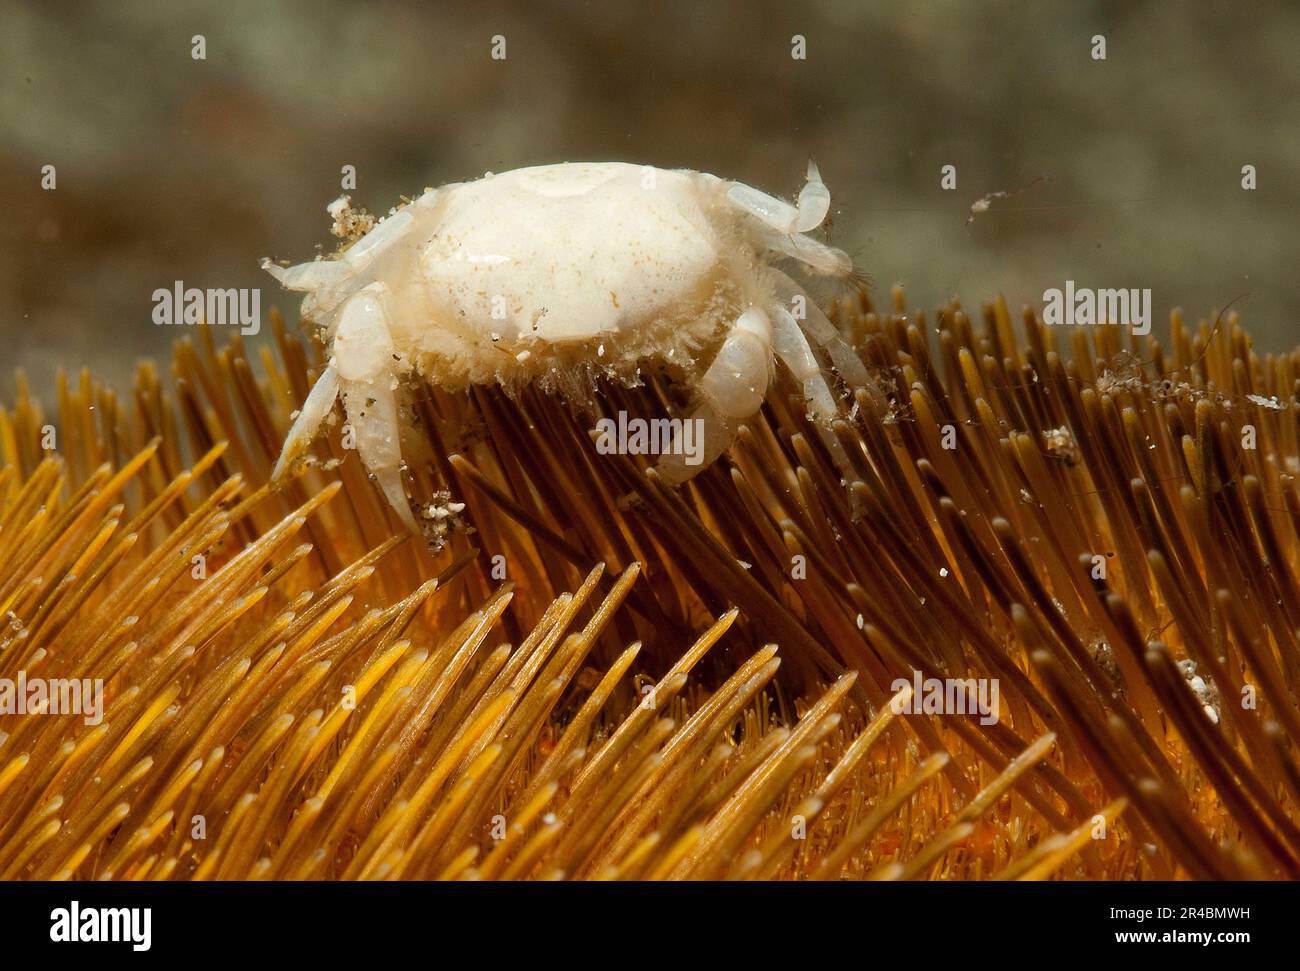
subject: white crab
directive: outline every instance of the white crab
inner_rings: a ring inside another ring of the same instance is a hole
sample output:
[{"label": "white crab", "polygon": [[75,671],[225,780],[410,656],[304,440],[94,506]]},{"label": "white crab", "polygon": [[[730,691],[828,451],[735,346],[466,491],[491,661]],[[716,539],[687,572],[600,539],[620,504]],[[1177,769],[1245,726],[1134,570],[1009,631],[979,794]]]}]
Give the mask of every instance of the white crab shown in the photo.
[{"label": "white crab", "polygon": [[[416,529],[402,482],[398,395],[402,378],[412,370],[448,390],[497,381],[510,388],[538,378],[560,387],[578,387],[573,376],[603,373],[633,381],[641,363],[675,364],[696,381],[696,411],[705,431],[703,459],[696,467],[663,455],[659,471],[672,481],[686,480],[729,446],[736,423],[756,413],[765,397],[775,352],[801,383],[812,414],[826,430],[837,406],[807,339],[826,348],[837,370],[853,386],[867,383],[864,365],[796,282],[772,264],[784,258],[819,275],[846,276],[853,268],[848,255],[803,235],[823,222],[831,200],[813,163],[795,206],[746,185],[696,171],[659,169],[623,163],[567,163],[521,169],[433,189],[392,213],[338,256],[283,268],[265,260],[262,265],[288,289],[308,292],[301,308],[330,338],[330,358],[290,431],[273,476],[276,480],[305,451],[340,393],[361,459],[405,524]],[[707,367],[696,356],[717,347]]]}]

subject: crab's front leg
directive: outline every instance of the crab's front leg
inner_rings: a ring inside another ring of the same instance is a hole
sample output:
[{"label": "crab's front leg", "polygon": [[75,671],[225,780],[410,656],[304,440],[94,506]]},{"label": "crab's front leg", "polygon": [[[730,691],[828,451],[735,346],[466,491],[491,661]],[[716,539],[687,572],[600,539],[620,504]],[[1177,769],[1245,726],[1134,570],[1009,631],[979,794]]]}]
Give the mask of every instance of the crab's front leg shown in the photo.
[{"label": "crab's front leg", "polygon": [[337,396],[341,397],[361,460],[405,525],[415,532],[419,532],[402,484],[397,395],[396,354],[383,304],[386,287],[377,283],[365,287],[346,301],[332,342],[330,362],[314,386],[289,433],[271,480],[278,480],[309,447]]},{"label": "crab's front leg", "polygon": [[315,383],[291,427],[271,475],[271,483],[279,482],[311,445],[319,430],[319,426],[329,414],[338,395],[340,383],[337,371],[332,362],[325,369]]},{"label": "crab's front leg", "polygon": [[726,197],[731,204],[761,223],[760,239],[767,248],[793,258],[815,273],[830,276],[843,276],[852,272],[852,262],[846,253],[818,241],[804,234],[820,226],[829,211],[830,195],[815,164],[810,160],[805,184],[798,197],[797,205],[793,205],[744,183],[734,182],[727,184]]},{"label": "crab's front leg", "polygon": [[352,296],[344,306],[332,347],[332,364],[338,371],[340,393],[360,458],[401,520],[414,532],[419,532],[403,487],[397,394],[398,380],[395,366],[398,358],[389,328],[383,301],[386,289],[382,284],[371,284]]},{"label": "crab's front leg", "polygon": [[772,370],[772,326],[768,317],[760,308],[750,308],[740,315],[702,378],[700,388],[702,400],[687,421],[695,422],[702,440],[702,449],[695,456],[686,456],[684,448],[673,448],[658,464],[657,471],[668,482],[674,484],[685,481],[713,462],[731,443],[736,425],[759,410],[765,397]]},{"label": "crab's front leg", "polygon": [[824,220],[829,210],[830,194],[822,180],[816,164],[809,160],[805,183],[795,206],[744,183],[734,182],[727,187],[727,196],[736,205],[757,218],[780,234],[806,233],[818,227]]},{"label": "crab's front leg", "polygon": [[271,477],[277,482],[308,449],[338,396],[342,396],[344,410],[355,438],[357,454],[400,518],[413,532],[420,533],[402,485],[402,449],[400,445],[394,364],[398,361],[383,304],[383,283],[371,283],[346,300],[330,350],[330,362],[318,378],[287,436]]},{"label": "crab's front leg", "polygon": [[[332,359],[312,388],[289,432],[271,476],[272,483],[279,482],[309,448],[317,435],[321,424],[331,411],[340,389],[339,374]],[[327,304],[338,288],[344,286],[354,273],[350,266],[342,261],[320,260],[283,268],[264,258],[261,266],[286,288],[307,293],[318,309],[322,309],[321,295],[327,295]]]}]

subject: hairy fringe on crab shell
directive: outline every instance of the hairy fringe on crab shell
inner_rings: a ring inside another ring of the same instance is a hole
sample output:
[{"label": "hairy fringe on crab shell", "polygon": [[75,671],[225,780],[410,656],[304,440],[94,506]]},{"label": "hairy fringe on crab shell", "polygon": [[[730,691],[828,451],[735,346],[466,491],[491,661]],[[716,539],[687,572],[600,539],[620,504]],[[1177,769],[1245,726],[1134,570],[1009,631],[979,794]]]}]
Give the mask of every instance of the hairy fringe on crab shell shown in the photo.
[{"label": "hairy fringe on crab shell", "polygon": [[[942,309],[934,329],[896,295],[887,314],[854,297],[835,308],[874,385],[855,390],[834,430],[858,475],[845,483],[786,376],[727,456],[680,489],[665,488],[642,456],[597,454],[587,424],[547,394],[422,390],[415,400],[423,451],[409,460],[410,484],[443,542],[436,554],[406,534],[334,427],[283,489],[267,485],[282,437],[318,366],[274,317],[275,344],[251,355],[238,336],[219,348],[208,328],[176,346],[169,388],[147,363],[124,398],[82,373],[59,381],[52,419],[20,378],[14,405],[0,413],[0,680],[101,678],[106,707],[98,724],[36,708],[0,714],[0,879],[599,878],[1270,878],[1300,873],[1299,671],[1300,461],[1295,415],[1300,353],[1258,357],[1233,314],[1190,332],[1175,313],[1168,347],[1107,328],[1061,336],[1026,311],[1020,339],[1001,300],[974,322],[956,304]],[[993,723],[911,704],[912,685],[930,679],[998,679],[1002,708]],[[601,386],[601,413],[678,414],[667,388],[653,378],[642,387]]]}]

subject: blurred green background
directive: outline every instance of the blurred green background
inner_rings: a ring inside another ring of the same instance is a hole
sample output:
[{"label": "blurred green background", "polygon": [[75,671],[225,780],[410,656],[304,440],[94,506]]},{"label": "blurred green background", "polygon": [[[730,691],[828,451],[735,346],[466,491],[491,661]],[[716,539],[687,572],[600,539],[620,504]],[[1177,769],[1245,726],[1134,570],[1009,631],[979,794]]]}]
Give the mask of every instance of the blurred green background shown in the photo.
[{"label": "blurred green background", "polygon": [[[815,156],[833,195],[832,241],[852,252],[882,294],[898,282],[925,308],[956,295],[971,305],[1002,291],[1013,306],[1038,301],[1048,286],[1152,287],[1158,334],[1172,305],[1200,317],[1234,299],[1263,350],[1300,343],[1297,260],[1300,202],[1300,6],[1260,2],[807,2],[649,3],[642,0],[443,3],[284,2],[26,3],[0,0],[0,389],[7,395],[19,365],[46,398],[56,367],[90,364],[101,377],[124,383],[137,357],[160,354],[181,330],[151,324],[151,293],[160,286],[263,287],[263,313],[275,302],[296,321],[296,305],[256,268],[260,256],[303,260],[331,242],[324,206],[340,193],[340,167],[357,166],[356,202],[379,212],[423,187],[530,164],[577,159],[616,159],[707,170],[789,196],[798,190],[807,158]],[[1015,192],[967,225],[970,204],[998,190]],[[1257,166],[1258,190],[1242,191],[1241,167]],[[957,166],[957,190],[940,189],[940,168]],[[41,190],[41,166],[56,165],[57,189]],[[1093,35],[1106,36],[1106,60],[1091,59]],[[493,35],[506,37],[506,60],[490,58]],[[206,39],[206,60],[191,59],[191,37]],[[806,37],[806,60],[791,58],[795,34]]]}]

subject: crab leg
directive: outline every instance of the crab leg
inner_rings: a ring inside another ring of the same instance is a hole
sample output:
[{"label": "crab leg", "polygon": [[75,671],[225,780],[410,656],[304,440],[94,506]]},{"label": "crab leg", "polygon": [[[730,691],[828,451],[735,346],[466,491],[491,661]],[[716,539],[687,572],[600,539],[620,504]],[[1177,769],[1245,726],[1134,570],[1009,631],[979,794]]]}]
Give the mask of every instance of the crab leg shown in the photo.
[{"label": "crab leg", "polygon": [[399,517],[414,532],[419,532],[403,487],[401,475],[402,466],[395,378],[392,367],[395,352],[382,299],[387,289],[381,284],[371,284],[352,296],[344,306],[333,344],[334,364],[339,373],[341,394],[360,458]]},{"label": "crab leg", "polygon": [[806,182],[800,193],[798,201],[799,218],[794,227],[795,232],[806,233],[820,226],[829,211],[830,203],[830,193],[822,180],[818,169],[814,161],[810,159],[806,175]]},{"label": "crab leg", "polygon": [[772,272],[777,284],[777,295],[785,306],[795,307],[797,297],[799,306],[803,313],[802,319],[796,318],[801,328],[815,343],[825,348],[841,377],[853,388],[869,386],[870,378],[865,366],[854,350],[806,292],[786,274],[774,269]]},{"label": "crab leg", "polygon": [[806,335],[793,316],[782,306],[774,304],[771,315],[773,322],[773,345],[776,352],[802,386],[805,398],[810,408],[810,419],[846,481],[853,481],[857,475],[841,442],[831,426],[831,422],[840,415],[830,388],[814,356]]},{"label": "crab leg", "polygon": [[852,270],[852,259],[843,251],[826,245],[810,237],[800,234],[792,235],[773,235],[766,238],[765,243],[769,249],[797,260],[818,275],[842,277],[848,275]]},{"label": "crab leg", "polygon": [[337,370],[330,364],[322,373],[314,384],[288,434],[280,455],[272,472],[271,481],[277,483],[310,446],[317,434],[321,423],[329,413],[339,392],[339,379]]},{"label": "crab leg", "polygon": [[702,456],[697,456],[692,464],[687,463],[679,440],[659,464],[660,474],[671,483],[685,481],[716,459],[731,443],[736,423],[755,414],[762,405],[771,376],[772,325],[766,313],[758,308],[750,308],[740,315],[701,380],[702,401],[687,420],[695,423],[694,430],[703,436]]},{"label": "crab leg", "polygon": [[808,232],[821,224],[829,210],[830,193],[821,179],[817,165],[810,160],[807,171],[806,182],[800,193],[797,207],[746,184],[737,182],[730,183],[727,189],[727,197],[731,202],[763,222],[779,234],[785,235]]},{"label": "crab leg", "polygon": [[839,414],[834,398],[808,343],[807,338],[792,315],[782,306],[774,304],[771,314],[773,322],[773,347],[778,357],[785,363],[802,387],[813,418],[821,424]]},{"label": "crab leg", "polygon": [[771,375],[772,326],[767,314],[758,308],[750,308],[740,315],[702,378],[700,390],[717,413],[723,417],[741,419],[751,416],[761,407]]},{"label": "crab leg", "polygon": [[361,461],[403,523],[413,532],[418,533],[419,528],[412,514],[402,481],[401,472],[402,467],[396,395],[387,377],[382,376],[375,380],[342,382],[342,396],[349,422],[355,434],[356,445]]},{"label": "crab leg", "polygon": [[675,440],[670,451],[662,455],[655,468],[659,476],[669,485],[677,485],[692,478],[718,458],[731,445],[735,432],[734,423],[716,412],[711,404],[705,400],[683,421],[694,423],[692,430],[694,440],[702,443],[698,452],[689,458],[683,445],[686,433],[684,427],[682,435]]},{"label": "crab leg", "polygon": [[323,287],[332,287],[344,282],[354,273],[354,269],[348,264],[342,261],[328,260],[316,260],[298,264],[286,268],[278,265],[267,258],[261,261],[261,268],[270,274],[286,289],[294,291],[311,291]]}]

